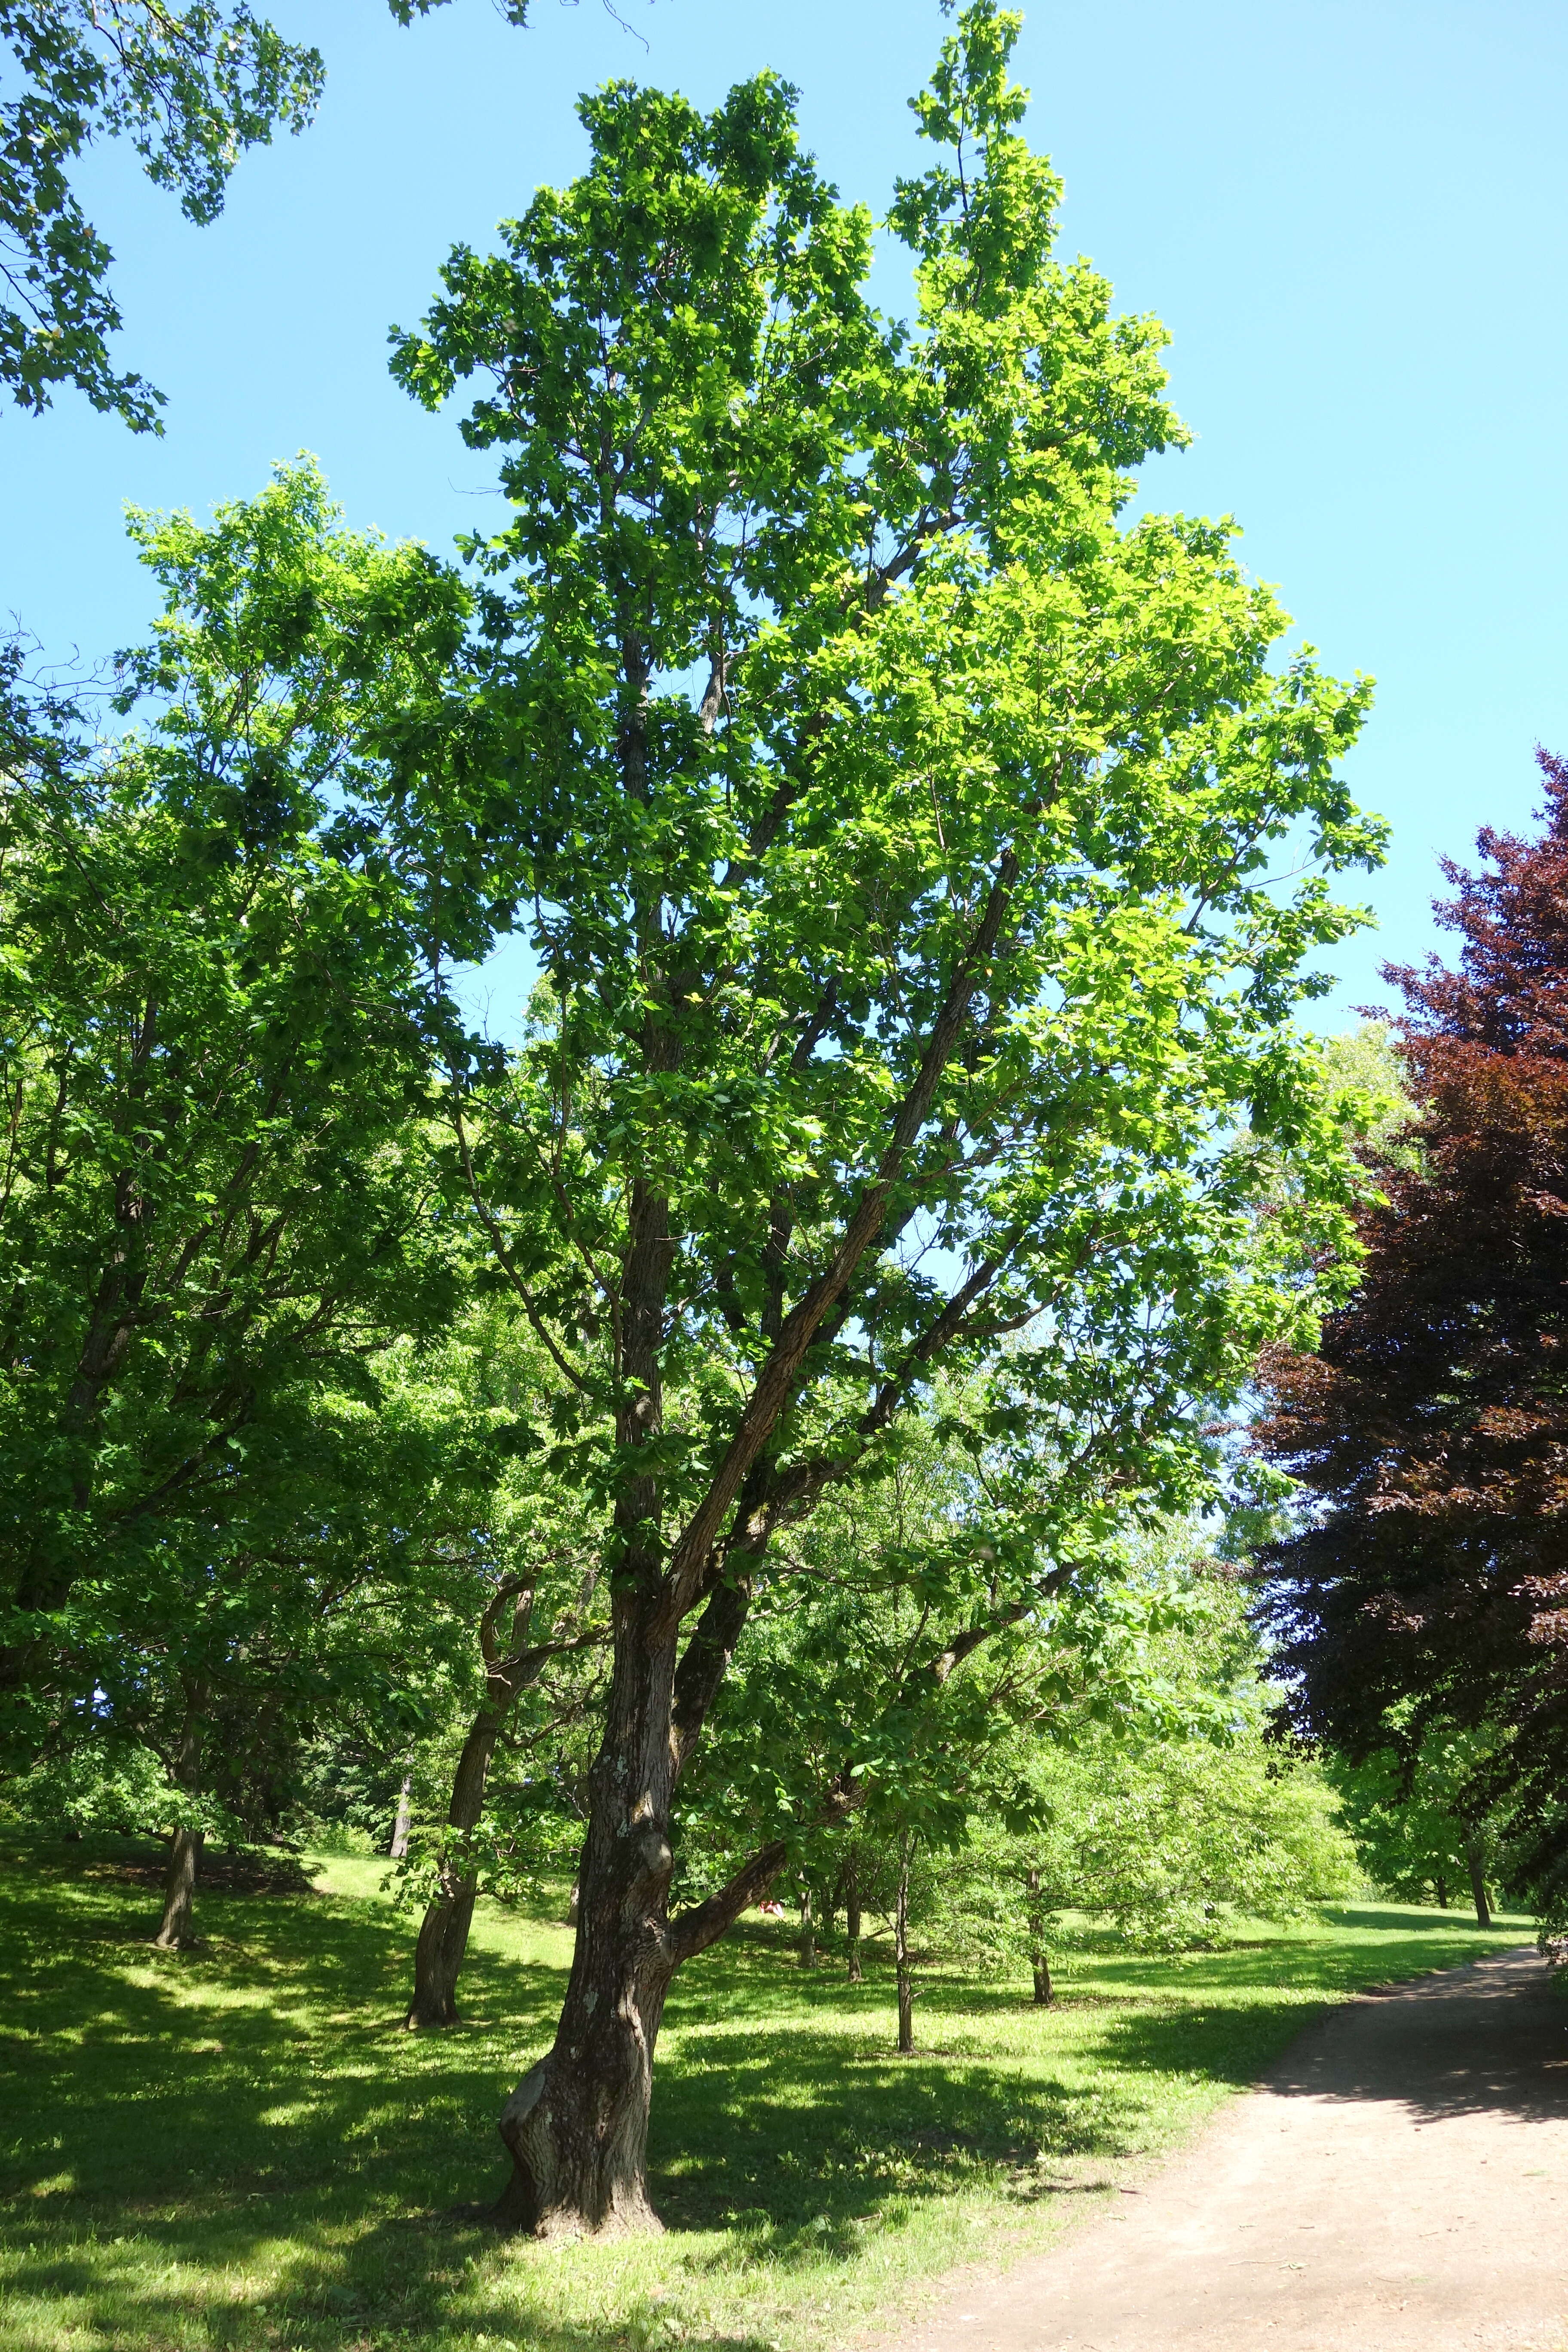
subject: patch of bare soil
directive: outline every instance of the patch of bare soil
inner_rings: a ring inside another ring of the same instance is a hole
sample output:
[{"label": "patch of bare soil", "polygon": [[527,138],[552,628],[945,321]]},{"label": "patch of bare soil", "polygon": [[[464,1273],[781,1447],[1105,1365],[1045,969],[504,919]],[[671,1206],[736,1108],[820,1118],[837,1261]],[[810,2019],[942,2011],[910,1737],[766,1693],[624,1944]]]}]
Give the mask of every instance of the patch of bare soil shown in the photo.
[{"label": "patch of bare soil", "polygon": [[926,2319],[889,2340],[883,2352],[1568,2352],[1568,2009],[1536,1953],[1527,1948],[1361,1998],[1303,2033],[1257,2089],[1229,2106],[1185,2153],[1053,2253],[1026,2260],[1002,2275],[967,2273]]}]

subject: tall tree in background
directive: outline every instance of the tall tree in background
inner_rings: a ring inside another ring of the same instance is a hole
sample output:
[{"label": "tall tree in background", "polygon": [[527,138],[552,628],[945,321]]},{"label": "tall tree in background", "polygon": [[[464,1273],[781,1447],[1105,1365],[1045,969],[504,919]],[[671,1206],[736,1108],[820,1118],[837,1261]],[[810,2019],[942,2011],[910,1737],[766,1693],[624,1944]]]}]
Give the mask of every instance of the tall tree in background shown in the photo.
[{"label": "tall tree in background", "polygon": [[910,331],[867,303],[872,221],[839,202],[797,150],[792,93],[764,75],[705,117],[679,98],[618,85],[583,103],[592,161],[571,188],[542,191],[491,258],[458,249],[424,331],[399,340],[398,373],[433,407],[471,375],[487,381],[464,433],[498,452],[515,520],[481,557],[489,709],[505,757],[402,807],[433,871],[467,826],[495,903],[524,907],[544,973],[531,1035],[506,1084],[451,1095],[478,1213],[561,1378],[561,1448],[606,1510],[614,1661],[590,1791],[575,1956],[556,2042],[510,2101],[501,2127],[515,2165],[501,2216],[539,2230],[647,2221],[644,2158],[654,2050],[670,1978],[765,1889],[783,1857],[764,1846],[701,1902],[671,1913],[671,1803],[743,1633],[773,1535],[881,1451],[944,1365],[979,1373],[1018,1332],[996,1425],[1064,1464],[1044,1510],[1003,1508],[926,1565],[963,1656],[1022,1622],[1097,1549],[1113,1469],[1121,1509],[1182,1505],[1199,1474],[1205,1402],[1233,1390],[1257,1341],[1311,1312],[1302,1265],[1339,1230],[1340,1150],[1288,1027],[1305,952],[1347,928],[1320,869],[1289,894],[1268,873],[1274,850],[1328,871],[1376,858],[1380,839],[1333,774],[1366,702],[1302,661],[1270,667],[1285,616],[1237,564],[1225,526],[1121,516],[1139,460],[1185,437],[1164,398],[1157,324],[1113,318],[1104,280],[1051,256],[1059,184],[1016,132],[1026,99],[1005,70],[1019,20],[974,0],[916,111],[941,160],[899,189],[890,221],[915,257],[921,318]]},{"label": "tall tree in background", "polygon": [[1535,838],[1480,832],[1481,869],[1445,868],[1458,893],[1438,916],[1462,940],[1457,968],[1391,969],[1410,1009],[1394,1028],[1415,1114],[1361,1221],[1366,1258],[1360,1292],[1329,1319],[1314,1355],[1275,1354],[1265,1368],[1275,1403],[1258,1443],[1301,1483],[1310,1506],[1298,1532],[1271,1553],[1272,1610],[1297,1685],[1300,1723],[1362,1758],[1388,1748],[1415,1769],[1425,1741],[1443,1728],[1494,1729],[1455,1805],[1476,1819],[1498,1793],[1512,1792],[1520,1838],[1511,1864],[1549,1916],[1568,1902],[1568,1578],[1563,1567],[1568,1524],[1568,764],[1541,754],[1546,806]]},{"label": "tall tree in background", "polygon": [[289,1433],[315,1444],[301,1390],[368,1391],[374,1351],[449,1315],[456,1276],[429,1083],[443,1020],[405,891],[374,832],[353,816],[355,785],[383,789],[378,735],[416,710],[462,636],[466,604],[458,583],[426,554],[342,532],[308,467],[201,530],[185,517],[138,526],[168,604],[151,647],[127,665],[125,700],[140,702],[149,723],[99,754],[47,712],[16,716],[0,782],[0,1687],[13,1708],[7,1735],[26,1746],[27,1698],[82,1579],[123,1573],[173,1528],[289,1483]]}]

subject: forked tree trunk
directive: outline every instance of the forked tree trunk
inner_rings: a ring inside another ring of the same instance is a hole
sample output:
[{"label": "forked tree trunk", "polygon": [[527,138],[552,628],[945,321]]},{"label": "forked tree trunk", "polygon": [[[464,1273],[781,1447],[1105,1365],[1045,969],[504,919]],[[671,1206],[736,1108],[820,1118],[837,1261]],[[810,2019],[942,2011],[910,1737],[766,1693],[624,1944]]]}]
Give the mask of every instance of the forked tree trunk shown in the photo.
[{"label": "forked tree trunk", "polygon": [[901,1832],[900,1847],[900,1868],[895,1913],[895,1953],[898,2006],[898,2048],[900,2054],[910,2054],[913,2050],[913,1991],[908,1945],[908,1905],[912,1841],[910,1832]]},{"label": "forked tree trunk", "polygon": [[1041,1888],[1041,1874],[1038,1866],[1032,1866],[1028,1873],[1028,1922],[1035,2003],[1040,2006],[1051,2005],[1054,1996],[1046,1937],[1045,1908]]},{"label": "forked tree trunk", "polygon": [[846,1866],[846,1929],[847,1950],[847,1981],[858,1984],[862,1981],[861,1952],[862,1914],[858,1859],[852,1855]]},{"label": "forked tree trunk", "polygon": [[411,1826],[411,1775],[405,1775],[401,1786],[394,1826],[388,1851],[390,1860],[401,1860],[406,1857]]},{"label": "forked tree trunk", "polygon": [[499,2129],[514,2168],[493,2217],[500,2225],[545,2235],[658,2228],[646,2185],[645,2157],[654,2053],[675,1958],[668,1937],[668,1899],[673,1864],[668,1828],[673,1781],[675,1640],[648,1644],[635,1598],[616,1595],[616,1655],[600,1749],[590,1775],[589,1819],[578,1875],[579,1902],[574,1960],[553,2048],[523,2078],[503,2109]]},{"label": "forked tree trunk", "polygon": [[658,2229],[646,2180],[646,2147],[654,2056],[668,1988],[677,1968],[710,1947],[768,1890],[788,1856],[782,1842],[756,1853],[724,1888],[672,1921],[669,1916],[671,1798],[680,1768],[692,1748],[748,1611],[750,1583],[739,1576],[712,1593],[677,1666],[677,1639],[658,1622],[658,1591],[649,1599],[623,1584],[616,1598],[614,1658],[601,1747],[588,1779],[588,1822],[578,1875],[577,1932],[572,1968],[553,2047],[524,2077],[503,2109],[500,2128],[514,2170],[490,2217],[498,2226],[548,2236]]},{"label": "forked tree trunk", "polygon": [[1485,1884],[1483,1846],[1480,1837],[1473,1828],[1466,1824],[1463,1832],[1465,1854],[1471,1885],[1478,1925],[1485,1930],[1492,1927],[1492,1915]]}]

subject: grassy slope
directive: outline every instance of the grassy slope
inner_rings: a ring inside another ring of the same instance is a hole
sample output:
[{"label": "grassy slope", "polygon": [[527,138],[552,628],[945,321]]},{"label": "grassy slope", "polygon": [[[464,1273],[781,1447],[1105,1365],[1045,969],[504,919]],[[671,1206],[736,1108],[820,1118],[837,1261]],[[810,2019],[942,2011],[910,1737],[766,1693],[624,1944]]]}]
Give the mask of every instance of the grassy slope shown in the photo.
[{"label": "grassy slope", "polygon": [[316,1896],[201,1895],[202,1950],[167,1958],[147,1948],[156,1898],[79,1847],[73,1858],[5,1855],[0,1891],[0,2343],[10,2352],[214,2352],[217,2347],[377,2352],[412,2344],[460,2352],[697,2343],[752,2351],[838,2345],[944,2268],[1037,2244],[1252,2076],[1326,1998],[1524,1940],[1521,1922],[1484,1937],[1458,1915],[1352,1906],[1304,1928],[1176,1962],[1104,1950],[1068,1960],[1057,2009],[1034,2012],[1022,1984],[933,1975],[916,2015],[922,2047],[911,2061],[893,2055],[890,1979],[876,1959],[863,1989],[795,1968],[778,1932],[757,1925],[679,1980],[660,2043],[651,2163],[666,2236],[628,2246],[504,2244],[446,2211],[500,2184],[494,2118],[510,2082],[546,2042],[570,1950],[565,1929],[481,1909],[465,1986],[468,2024],[445,2038],[401,2032],[411,1927],[380,1895],[381,1864],[331,1860]]}]

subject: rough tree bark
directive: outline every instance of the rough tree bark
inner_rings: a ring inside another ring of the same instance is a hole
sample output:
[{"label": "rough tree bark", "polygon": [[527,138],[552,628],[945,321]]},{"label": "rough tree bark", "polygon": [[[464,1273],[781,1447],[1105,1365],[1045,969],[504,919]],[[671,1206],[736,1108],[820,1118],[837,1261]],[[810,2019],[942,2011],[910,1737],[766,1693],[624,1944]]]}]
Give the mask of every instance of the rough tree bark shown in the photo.
[{"label": "rough tree bark", "polygon": [[[647,2195],[645,2159],[654,2055],[668,1988],[676,1969],[713,1944],[770,1886],[786,1859],[786,1846],[775,1842],[752,1856],[727,1886],[685,1914],[670,1918],[670,1808],[679,1773],[692,1751],[751,1605],[747,1549],[759,1556],[767,1538],[762,1473],[750,1489],[746,1543],[738,1548],[678,1663],[676,1636],[658,1637],[662,1594],[655,1579],[617,1575],[613,1607],[614,1658],[603,1740],[589,1779],[589,1820],[578,1875],[577,1935],[573,1966],[553,2047],[520,2084],[501,2114],[500,2130],[513,2162],[512,2177],[492,2212],[496,2225],[546,2236],[659,2228]],[[637,1539],[639,1480],[618,1507],[629,1551]]]}]

